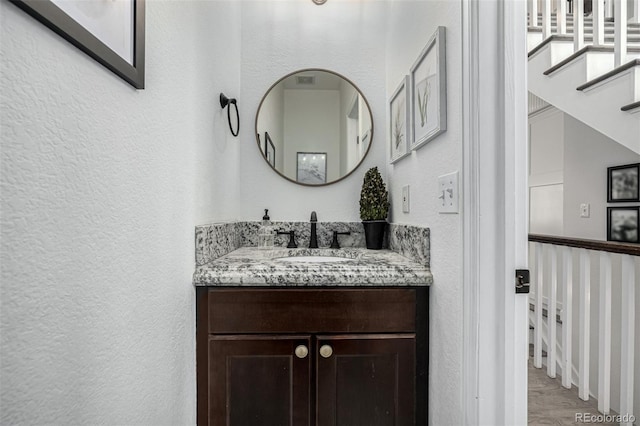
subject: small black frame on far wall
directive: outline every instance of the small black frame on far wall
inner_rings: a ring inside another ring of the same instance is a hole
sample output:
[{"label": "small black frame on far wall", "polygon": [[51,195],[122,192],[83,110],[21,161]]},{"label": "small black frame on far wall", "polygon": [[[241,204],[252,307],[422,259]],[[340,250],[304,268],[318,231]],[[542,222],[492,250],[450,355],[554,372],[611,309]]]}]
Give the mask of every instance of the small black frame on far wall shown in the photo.
[{"label": "small black frame on far wall", "polygon": [[612,167],[607,168],[607,202],[629,202],[640,201],[639,179],[640,169],[640,162],[634,164],[630,164]]},{"label": "small black frame on far wall", "polygon": [[270,165],[274,168],[275,168],[275,153],[276,153],[274,144],[273,143],[268,132],[265,132],[265,157]]},{"label": "small black frame on far wall", "polygon": [[[36,19],[123,79],[137,89],[144,89],[145,63],[145,0],[126,0],[122,2],[95,2],[91,7],[99,7],[102,18],[95,19],[86,12],[74,2],[66,2],[65,11],[50,0],[9,0],[14,4]],[[122,43],[122,49],[117,52],[108,45],[115,45],[106,39],[112,40],[130,40],[130,43]],[[113,32],[111,28],[121,28],[122,32]],[[116,8],[122,8],[113,13]]]},{"label": "small black frame on far wall", "polygon": [[640,243],[638,228],[638,225],[640,217],[640,207],[607,207],[607,240],[612,241],[630,243]]}]

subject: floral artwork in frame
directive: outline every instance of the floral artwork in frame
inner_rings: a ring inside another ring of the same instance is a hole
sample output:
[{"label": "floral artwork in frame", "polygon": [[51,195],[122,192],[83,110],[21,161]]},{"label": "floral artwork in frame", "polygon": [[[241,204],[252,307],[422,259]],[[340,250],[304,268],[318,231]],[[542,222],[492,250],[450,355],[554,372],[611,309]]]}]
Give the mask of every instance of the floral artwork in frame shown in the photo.
[{"label": "floral artwork in frame", "polygon": [[411,98],[412,138],[411,149],[414,150],[429,142],[446,131],[446,111],[447,107],[446,88],[445,27],[440,26],[432,36],[410,70],[411,92]]},{"label": "floral artwork in frame", "polygon": [[391,97],[389,102],[390,138],[390,163],[394,163],[410,154],[409,147],[410,104],[409,101],[408,90],[410,83],[410,79],[407,74],[402,81]]}]

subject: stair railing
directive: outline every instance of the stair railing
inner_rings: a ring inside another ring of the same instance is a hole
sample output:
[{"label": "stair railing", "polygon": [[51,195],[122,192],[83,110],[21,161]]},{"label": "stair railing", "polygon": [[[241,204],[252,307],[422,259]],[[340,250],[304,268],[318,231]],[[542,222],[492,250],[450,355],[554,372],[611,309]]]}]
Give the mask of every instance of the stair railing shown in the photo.
[{"label": "stair railing", "polygon": [[[619,363],[612,359],[612,283],[621,295],[618,316],[621,334],[619,347],[613,353],[619,353],[620,387],[620,414],[632,416],[634,395],[635,328],[636,318],[635,291],[639,283],[635,273],[636,262],[640,261],[640,245],[529,234],[532,259],[532,293],[534,309],[534,367],[542,368],[543,325],[546,320],[547,364],[547,376],[556,378],[556,364],[560,364],[563,386],[570,389],[573,383],[572,338],[574,333],[578,332],[578,360],[577,377],[579,397],[586,401],[590,395],[589,373],[590,357],[590,340],[592,332],[598,334],[598,387],[597,391],[598,409],[602,414],[609,414],[611,407],[611,367]],[[599,300],[597,330],[591,324],[591,288],[598,288]],[[562,297],[561,320],[561,338],[556,338],[556,316],[559,293]],[[591,276],[591,256],[599,258],[599,279]],[[573,313],[574,297],[578,298],[578,324],[573,324]],[[543,319],[543,296],[547,293],[547,317]],[[614,274],[612,268],[612,256],[620,257],[614,266],[621,269]],[[574,274],[574,254],[577,258],[578,270]],[[613,276],[620,276],[620,280],[613,282]],[[556,350],[556,341],[560,350],[560,357]],[[557,264],[561,265],[561,278]]]},{"label": "stair railing", "polygon": [[[573,1],[561,0],[528,0],[529,25],[533,27],[541,27],[544,40],[554,34],[564,35],[568,33],[567,22],[567,12],[572,16],[572,28],[574,53],[585,47],[585,8],[592,14],[592,30],[593,38],[592,45],[597,46],[605,46],[605,20],[614,18],[614,61],[615,67],[619,67],[626,62],[628,45],[627,28],[627,22],[640,23],[640,0],[631,0],[632,9],[629,14],[627,7],[627,0],[577,0]],[[556,24],[554,29],[552,21],[552,14],[555,10]],[[541,13],[541,23],[538,17]]]}]

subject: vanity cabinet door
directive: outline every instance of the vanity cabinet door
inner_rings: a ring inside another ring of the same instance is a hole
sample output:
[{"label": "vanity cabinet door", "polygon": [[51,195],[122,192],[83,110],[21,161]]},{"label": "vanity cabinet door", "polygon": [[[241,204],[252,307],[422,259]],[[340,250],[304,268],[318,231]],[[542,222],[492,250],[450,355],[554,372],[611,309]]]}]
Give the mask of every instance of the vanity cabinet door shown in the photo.
[{"label": "vanity cabinet door", "polygon": [[402,426],[415,425],[415,368],[416,346],[415,334],[381,334],[373,335],[320,336],[317,339],[317,370],[316,374],[317,426]]},{"label": "vanity cabinet door", "polygon": [[209,425],[245,426],[287,426],[310,425],[310,385],[311,367],[310,336],[244,335],[209,335]]}]

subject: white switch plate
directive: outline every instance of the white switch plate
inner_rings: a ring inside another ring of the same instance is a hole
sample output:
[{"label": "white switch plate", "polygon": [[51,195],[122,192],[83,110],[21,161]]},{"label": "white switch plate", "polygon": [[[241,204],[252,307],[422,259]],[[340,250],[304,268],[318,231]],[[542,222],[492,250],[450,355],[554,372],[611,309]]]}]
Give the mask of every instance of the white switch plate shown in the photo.
[{"label": "white switch plate", "polygon": [[406,185],[402,187],[402,209],[404,213],[410,213],[409,194],[410,194],[409,189],[409,185]]},{"label": "white switch plate", "polygon": [[437,198],[440,213],[458,213],[459,209],[458,171],[445,175],[439,177],[438,193]]},{"label": "white switch plate", "polygon": [[590,216],[590,204],[588,203],[584,203],[580,205],[580,217],[583,218],[589,218]]}]

